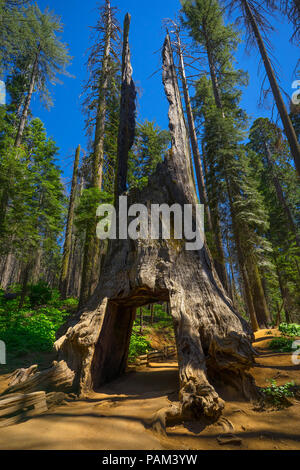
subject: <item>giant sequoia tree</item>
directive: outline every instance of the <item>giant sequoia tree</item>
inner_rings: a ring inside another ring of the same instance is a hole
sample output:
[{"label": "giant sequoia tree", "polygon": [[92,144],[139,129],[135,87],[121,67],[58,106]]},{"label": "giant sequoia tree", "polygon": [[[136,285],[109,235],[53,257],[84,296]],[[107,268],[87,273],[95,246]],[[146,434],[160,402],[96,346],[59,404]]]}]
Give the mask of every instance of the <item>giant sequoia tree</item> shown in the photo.
[{"label": "giant sequoia tree", "polygon": [[[215,273],[209,252],[205,245],[200,251],[186,251],[185,240],[152,240],[148,239],[110,240],[98,287],[86,307],[69,323],[67,333],[56,342],[57,362],[45,372],[38,372],[33,368],[21,373],[13,386],[6,391],[52,389],[74,390],[83,395],[122,374],[126,366],[130,336],[135,313],[138,307],[158,301],[169,301],[174,325],[178,355],[180,384],[179,401],[170,408],[158,412],[154,419],[153,425],[158,429],[174,419],[207,417],[211,419],[218,419],[225,405],[214,387],[219,383],[227,383],[249,398],[257,394],[254,382],[248,371],[253,364],[252,334],[247,323],[234,309]],[[128,203],[156,204],[169,203],[190,204],[194,207],[197,201],[190,160],[188,140],[169,37],[167,37],[163,49],[163,82],[170,107],[169,114],[172,149],[150,178],[148,185],[138,192],[129,193]],[[131,70],[128,53],[124,58],[127,64],[125,77],[126,83],[131,83]],[[120,141],[128,150],[127,132]],[[128,114],[122,110],[121,119],[128,119]],[[122,89],[126,94],[126,85]],[[120,130],[124,128],[121,122]]]}]

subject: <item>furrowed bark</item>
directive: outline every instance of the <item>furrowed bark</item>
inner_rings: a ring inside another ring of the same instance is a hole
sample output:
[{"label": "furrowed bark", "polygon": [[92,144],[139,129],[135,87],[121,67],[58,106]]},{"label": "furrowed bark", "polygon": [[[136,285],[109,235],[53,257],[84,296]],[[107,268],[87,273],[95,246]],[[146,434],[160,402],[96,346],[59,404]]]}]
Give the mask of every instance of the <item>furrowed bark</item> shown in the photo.
[{"label": "furrowed bark", "polygon": [[80,156],[81,146],[80,148],[80,144],[77,148],[74,162],[72,182],[71,192],[70,197],[68,214],[66,231],[65,238],[62,264],[60,280],[60,294],[62,299],[66,299],[67,295],[68,287],[68,279],[70,259],[71,255],[72,241],[72,235],[74,219],[75,205],[75,200],[78,177],[78,171]]},{"label": "furrowed bark", "polygon": [[101,73],[99,80],[99,97],[98,101],[95,132],[93,154],[93,187],[99,188],[101,191],[102,185],[103,167],[104,147],[105,127],[106,109],[107,91],[109,83],[109,76],[108,71],[111,48],[112,22],[110,1],[106,0],[106,10],[107,20],[104,50],[102,62]]},{"label": "furrowed bark", "polygon": [[132,67],[130,62],[129,31],[131,18],[130,14],[126,14],[124,22],[123,52],[122,59],[122,78],[120,122],[118,140],[117,165],[115,192],[115,200],[117,205],[118,196],[127,191],[128,155],[129,151],[134,142],[135,131],[136,93],[135,85],[132,78]]}]

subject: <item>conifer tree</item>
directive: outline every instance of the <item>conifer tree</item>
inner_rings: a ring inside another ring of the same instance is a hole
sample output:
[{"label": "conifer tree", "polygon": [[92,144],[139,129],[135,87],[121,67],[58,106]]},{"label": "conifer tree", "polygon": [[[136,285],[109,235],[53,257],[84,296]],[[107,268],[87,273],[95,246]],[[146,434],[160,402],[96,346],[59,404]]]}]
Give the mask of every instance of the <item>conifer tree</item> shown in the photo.
[{"label": "conifer tree", "polygon": [[57,34],[62,31],[62,26],[59,18],[48,11],[43,12],[35,5],[27,8],[23,9],[23,39],[24,43],[23,50],[24,57],[23,61],[26,61],[30,77],[27,89],[25,91],[25,100],[20,119],[15,141],[15,146],[19,147],[22,141],[23,132],[25,127],[33,93],[37,90],[43,99],[50,104],[50,100],[47,83],[57,81],[57,73],[65,73],[65,68],[70,60],[66,46],[58,39]]},{"label": "conifer tree", "polygon": [[202,115],[204,119],[204,130],[205,152],[209,162],[209,175],[212,179],[212,193],[215,204],[211,205],[217,207],[228,206],[237,250],[240,268],[243,280],[247,305],[253,328],[257,329],[256,319],[261,327],[267,326],[271,320],[263,289],[258,266],[258,258],[255,247],[269,249],[262,237],[256,237],[259,226],[264,227],[266,215],[259,200],[259,195],[255,185],[250,185],[249,170],[244,149],[239,145],[243,138],[243,130],[246,124],[246,116],[239,106],[241,93],[236,86],[246,82],[245,74],[240,70],[235,70],[232,65],[234,59],[232,54],[238,43],[238,36],[231,26],[224,25],[221,9],[217,1],[198,1],[194,3],[188,2],[184,3],[183,10],[184,16],[182,20],[194,41],[206,54],[210,77],[209,82],[204,77],[199,82],[197,91]]},{"label": "conifer tree", "polygon": [[[265,11],[264,7],[261,3],[254,0],[231,0],[229,3],[229,10],[239,7],[247,34],[250,43],[256,43],[260,53],[272,91],[273,95],[291,151],[298,174],[300,177],[300,146],[291,120],[289,115],[280,90],[274,69],[271,62],[268,52],[268,47],[270,43],[268,38],[270,34],[274,29],[265,15]],[[295,21],[295,30],[294,37],[299,36],[299,21],[300,13],[299,4],[296,0],[291,3],[282,2],[285,10],[291,14],[291,18]],[[269,6],[273,2],[268,2]]]}]

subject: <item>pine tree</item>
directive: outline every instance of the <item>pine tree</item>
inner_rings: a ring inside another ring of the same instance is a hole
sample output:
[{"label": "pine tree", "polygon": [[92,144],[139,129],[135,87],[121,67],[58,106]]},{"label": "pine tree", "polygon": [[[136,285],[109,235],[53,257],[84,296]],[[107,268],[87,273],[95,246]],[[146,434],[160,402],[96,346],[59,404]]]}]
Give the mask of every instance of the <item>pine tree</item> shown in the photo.
[{"label": "pine tree", "polygon": [[[12,174],[14,191],[10,194],[10,201],[0,242],[1,255],[10,254],[17,260],[22,270],[21,280],[23,286],[20,307],[23,303],[27,285],[32,276],[46,277],[49,265],[55,260],[53,267],[56,272],[53,277],[53,281],[57,284],[57,276],[60,247],[59,245],[64,223],[65,199],[62,183],[60,177],[60,171],[56,164],[55,157],[58,149],[52,139],[48,139],[42,122],[38,119],[33,119],[24,133],[23,148],[18,150],[18,159],[16,165],[15,150],[11,145],[14,137],[0,139],[1,157],[1,174],[5,175],[9,169],[10,173],[6,178],[10,185]],[[7,152],[1,152],[8,145]],[[9,153],[12,152],[12,159]]]},{"label": "pine tree", "polygon": [[238,36],[231,26],[224,26],[221,9],[217,1],[184,2],[183,12],[184,16],[182,22],[187,28],[195,43],[206,52],[210,76],[210,81],[204,78],[199,81],[197,89],[199,110],[203,118],[205,150],[205,155],[208,160],[209,173],[212,216],[220,227],[219,213],[222,207],[226,207],[230,215],[238,257],[240,270],[242,274],[248,311],[252,321],[253,328],[257,329],[256,317],[260,326],[264,327],[270,322],[270,318],[258,266],[258,249],[269,249],[262,236],[263,231],[258,229],[265,228],[266,215],[255,184],[251,180],[245,152],[240,143],[243,138],[243,131],[246,125],[246,116],[239,106],[241,93],[237,87],[246,82],[245,74],[239,70],[235,70],[232,65],[234,59],[232,54],[238,43]]},{"label": "pine tree", "polygon": [[260,191],[264,198],[265,204],[269,214],[270,227],[267,233],[267,237],[273,248],[272,260],[276,270],[275,275],[267,275],[267,287],[275,310],[276,303],[283,305],[286,321],[290,322],[293,317],[299,313],[299,299],[298,286],[300,277],[299,264],[299,249],[297,241],[300,223],[299,217],[300,197],[299,187],[288,145],[282,136],[282,131],[267,119],[260,118],[255,121],[250,130],[250,141],[248,145],[252,150],[251,159],[251,165],[260,184]]},{"label": "pine tree", "polygon": [[154,122],[150,122],[146,120],[144,123],[138,125],[137,127],[134,145],[131,152],[128,165],[129,165],[128,174],[128,183],[130,188],[147,186],[149,176],[153,173],[157,166],[163,159],[170,142],[170,135],[168,131],[161,130]]},{"label": "pine tree", "polygon": [[[294,128],[284,102],[267,49],[269,42],[268,35],[273,29],[270,23],[265,16],[265,12],[264,7],[257,2],[252,0],[231,0],[229,3],[229,9],[234,7],[239,6],[244,21],[244,25],[247,32],[249,41],[257,44],[268,78],[272,91],[273,95],[282,123],[290,148],[299,177],[300,175],[300,148]],[[295,20],[299,21],[299,7],[295,1],[292,8],[288,7],[288,11],[295,11]],[[295,31],[296,35],[299,33],[299,25]],[[294,14],[291,15],[294,19]]]},{"label": "pine tree", "polygon": [[23,9],[23,40],[24,44],[23,49],[24,58],[22,62],[26,61],[30,76],[28,87],[25,91],[25,101],[21,115],[15,142],[16,147],[20,146],[32,98],[34,92],[38,91],[43,99],[50,104],[50,100],[47,83],[56,81],[57,73],[65,73],[65,68],[70,60],[66,47],[58,38],[56,34],[62,32],[62,26],[58,17],[46,10],[43,14],[36,5]]}]

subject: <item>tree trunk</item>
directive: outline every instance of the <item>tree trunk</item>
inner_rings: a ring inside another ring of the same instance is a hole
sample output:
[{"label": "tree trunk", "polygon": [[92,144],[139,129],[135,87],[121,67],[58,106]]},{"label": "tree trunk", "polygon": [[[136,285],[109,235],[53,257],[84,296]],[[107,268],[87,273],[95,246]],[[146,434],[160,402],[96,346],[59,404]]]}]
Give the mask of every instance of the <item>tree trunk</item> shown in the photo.
[{"label": "tree trunk", "polygon": [[[173,419],[197,419],[204,416],[212,420],[218,419],[225,405],[214,386],[228,384],[249,399],[257,396],[257,389],[249,370],[253,365],[254,353],[251,343],[253,335],[248,324],[233,308],[216,274],[206,244],[199,251],[186,251],[185,240],[174,244],[173,240],[152,240],[147,238],[142,240],[111,240],[98,287],[85,309],[70,321],[66,334],[55,343],[59,359],[46,374],[35,379],[34,388],[57,388],[58,378],[60,389],[64,384],[66,390],[72,389],[83,395],[116,378],[125,371],[131,332],[136,309],[150,303],[170,302],[178,353],[180,386],[178,402],[168,409],[159,411],[153,418],[152,425],[158,430]],[[170,42],[168,35],[163,50],[163,81],[170,107],[169,114],[172,149],[150,178],[147,186],[137,193],[129,193],[128,203],[153,204],[172,203],[196,205],[197,201],[190,162],[188,141]],[[14,385],[9,391],[28,386],[28,381]],[[65,382],[60,374],[63,369],[65,376]]]},{"label": "tree trunk", "polygon": [[143,334],[143,329],[144,325],[143,318],[143,311],[142,306],[139,310],[140,316],[140,333]]},{"label": "tree trunk", "polygon": [[95,135],[94,139],[93,158],[93,187],[99,188],[101,190],[102,186],[103,168],[104,146],[106,112],[107,104],[106,106],[108,83],[109,85],[109,76],[108,71],[111,48],[112,22],[110,1],[106,0],[106,4],[107,20],[105,41],[100,80],[98,95],[99,96],[97,110]]},{"label": "tree trunk", "polygon": [[154,304],[152,304],[150,305],[151,319],[151,325],[155,324],[154,323]]},{"label": "tree trunk", "polygon": [[278,279],[281,296],[283,301],[283,305],[285,313],[286,321],[287,323],[291,323],[291,316],[289,306],[288,294],[288,290],[286,286],[285,285],[282,275],[278,266],[276,262],[276,257],[274,256],[275,263]]},{"label": "tree trunk", "polygon": [[209,231],[213,234],[213,228],[210,213],[207,194],[205,186],[203,171],[201,161],[201,156],[199,150],[198,142],[193,114],[189,92],[187,83],[184,60],[182,50],[180,36],[177,30],[176,33],[178,49],[178,52],[180,64],[180,73],[183,89],[185,103],[188,122],[189,131],[196,175],[197,182],[197,186],[199,194],[200,201],[205,207],[207,222]]},{"label": "tree trunk", "polygon": [[[215,194],[211,194],[210,209],[211,216],[213,228],[213,239],[215,247],[215,251],[213,254],[215,268],[222,283],[225,287],[228,283],[228,279],[226,267],[226,262],[223,244],[222,237],[220,219],[219,210]],[[202,145],[202,149],[204,168],[205,176],[206,182],[207,180],[208,170],[206,160],[204,145]],[[217,183],[213,184],[213,191],[215,190]],[[212,178],[216,180],[214,172],[213,171]]]},{"label": "tree trunk", "polygon": [[214,59],[213,60],[212,48],[209,37],[205,32],[205,27],[203,27],[203,30],[206,37],[205,42],[205,47],[206,47],[209,66],[210,74],[212,82],[212,85],[215,103],[217,108],[221,110],[222,114],[222,117],[225,118],[225,115],[223,109],[220,90],[216,71]]},{"label": "tree trunk", "polygon": [[3,265],[3,268],[1,274],[1,288],[5,289],[9,286],[11,277],[11,274],[13,270],[13,266],[15,261],[14,256],[12,253],[8,253],[8,254],[5,258]]},{"label": "tree trunk", "polygon": [[67,296],[68,282],[68,277],[70,260],[72,243],[72,237],[74,217],[75,207],[75,201],[77,184],[78,176],[78,171],[80,156],[81,146],[80,148],[80,144],[77,148],[74,162],[72,182],[68,213],[63,255],[60,279],[60,294],[62,299],[65,300]]},{"label": "tree trunk", "polygon": [[126,14],[124,22],[124,31],[122,64],[122,85],[121,92],[120,121],[118,139],[117,166],[115,192],[115,201],[117,206],[118,196],[127,191],[128,154],[134,142],[135,132],[135,118],[136,106],[135,102],[136,96],[136,90],[135,85],[132,79],[132,67],[130,61],[129,36],[129,30],[131,18],[129,14]]},{"label": "tree trunk", "polygon": [[32,70],[29,86],[28,92],[26,97],[24,106],[20,120],[18,129],[15,141],[15,148],[19,147],[22,141],[23,134],[27,119],[30,105],[33,93],[38,71],[38,62],[41,50],[41,46],[39,46],[36,55]]},{"label": "tree trunk", "polygon": [[263,288],[261,279],[256,261],[250,255],[246,257],[246,267],[248,274],[252,291],[253,301],[254,306],[258,323],[261,328],[267,328],[271,325],[270,313],[267,304]]},{"label": "tree trunk", "polygon": [[[101,76],[99,80],[98,100],[95,135],[94,141],[93,160],[92,187],[102,190],[103,169],[104,149],[105,130],[107,103],[107,90],[109,82],[108,68],[111,49],[112,23],[112,18],[110,1],[106,0],[106,10],[107,14],[106,33],[103,57],[102,59]],[[84,257],[80,296],[79,305],[82,306],[86,303],[92,292],[93,277],[97,271],[93,269],[95,265],[94,260],[96,260],[96,266],[99,262],[100,252],[100,243],[96,236],[96,227],[97,223],[96,216],[94,222],[88,225],[86,232],[86,239],[84,247]]]},{"label": "tree trunk", "polygon": [[245,259],[238,231],[233,220],[233,226],[234,236],[236,244],[236,248],[237,252],[240,271],[242,277],[244,290],[245,300],[253,331],[255,332],[259,330],[259,326],[258,324],[257,317],[254,305],[252,293],[247,271],[245,265]]},{"label": "tree trunk", "polygon": [[229,258],[228,262],[229,264],[230,271],[231,277],[231,298],[233,302],[234,307],[236,308],[237,306],[237,289],[236,285],[234,269],[232,257],[229,244],[228,237],[226,238],[227,244],[227,250]]},{"label": "tree trunk", "polygon": [[277,81],[260,32],[256,21],[247,0],[241,0],[243,6],[256,38],[257,44],[261,55],[274,97],[282,122],[286,136],[288,141],[298,174],[300,177],[300,148],[294,128],[288,113],[281,94]]},{"label": "tree trunk", "polygon": [[[213,226],[208,202],[208,198],[205,186],[204,178],[196,131],[194,119],[188,88],[186,77],[184,60],[182,50],[180,37],[178,31],[176,33],[178,48],[178,52],[180,64],[180,74],[182,82],[187,116],[188,120],[189,132],[192,150],[198,190],[201,204],[204,204],[207,223],[209,232],[213,234]],[[220,279],[226,291],[229,292],[228,283],[228,279],[225,264],[225,257],[221,239],[220,238],[220,231],[215,236],[218,255],[218,260],[214,260]],[[221,261],[219,261],[220,257],[221,257]]]},{"label": "tree trunk", "polygon": [[19,309],[21,309],[23,307],[24,303],[26,297],[28,284],[32,268],[32,260],[28,261],[24,267],[22,274],[22,285],[20,298],[19,305]]}]

